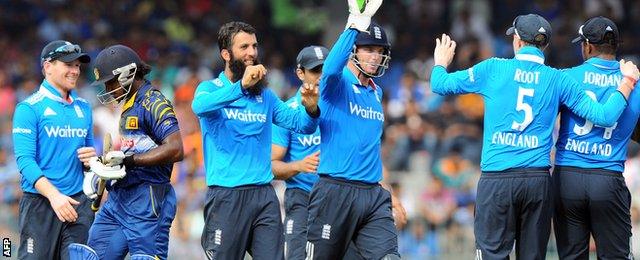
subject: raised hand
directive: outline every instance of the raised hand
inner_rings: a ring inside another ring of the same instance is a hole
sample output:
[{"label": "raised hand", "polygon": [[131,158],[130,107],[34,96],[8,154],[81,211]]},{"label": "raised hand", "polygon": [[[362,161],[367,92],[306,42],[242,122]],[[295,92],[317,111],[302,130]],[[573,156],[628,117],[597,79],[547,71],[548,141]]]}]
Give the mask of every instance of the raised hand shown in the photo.
[{"label": "raised hand", "polygon": [[346,28],[354,28],[362,32],[367,32],[367,30],[371,21],[371,18],[376,12],[382,4],[382,0],[348,0],[349,12],[348,22],[347,20]]},{"label": "raised hand", "polygon": [[447,34],[443,34],[441,38],[436,39],[436,46],[434,50],[434,56],[435,66],[439,65],[447,68],[452,61],[455,54],[456,42],[451,39]]},{"label": "raised hand", "polygon": [[261,64],[257,65],[246,66],[241,82],[243,88],[246,89],[251,87],[257,83],[265,77],[267,72],[266,68]]},{"label": "raised hand", "polygon": [[301,96],[301,101],[306,110],[310,114],[315,114],[318,109],[319,91],[318,82],[317,80],[314,84],[304,83],[300,90]]}]

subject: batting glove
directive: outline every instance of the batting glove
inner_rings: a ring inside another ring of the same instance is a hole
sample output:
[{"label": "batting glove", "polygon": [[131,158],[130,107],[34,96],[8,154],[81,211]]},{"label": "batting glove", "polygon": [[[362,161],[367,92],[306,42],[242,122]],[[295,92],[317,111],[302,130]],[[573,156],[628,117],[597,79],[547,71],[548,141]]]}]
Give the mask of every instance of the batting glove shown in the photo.
[{"label": "batting glove", "polygon": [[125,154],[121,151],[110,151],[104,156],[104,160],[105,160],[104,164],[108,166],[114,166],[122,164],[125,157]]},{"label": "batting glove", "polygon": [[382,3],[382,0],[348,0],[349,10],[349,15],[348,20],[346,25],[346,29],[350,28],[354,28],[362,32],[368,32],[367,30],[371,22],[371,18],[376,12],[379,8]]},{"label": "batting glove", "polygon": [[94,172],[90,171],[86,172],[85,173],[83,183],[83,191],[86,196],[92,200],[96,199],[97,197],[98,186],[99,178]]},{"label": "batting glove", "polygon": [[107,180],[115,180],[120,179],[126,176],[125,165],[117,165],[109,166],[104,164],[96,157],[92,157],[89,161],[90,168],[92,172],[102,179]]}]

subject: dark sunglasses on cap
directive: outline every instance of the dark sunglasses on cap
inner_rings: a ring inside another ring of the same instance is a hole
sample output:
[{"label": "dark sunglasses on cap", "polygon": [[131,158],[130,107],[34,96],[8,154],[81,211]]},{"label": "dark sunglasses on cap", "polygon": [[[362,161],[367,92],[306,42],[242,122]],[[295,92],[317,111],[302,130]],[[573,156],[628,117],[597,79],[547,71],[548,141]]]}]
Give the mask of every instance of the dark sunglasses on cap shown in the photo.
[{"label": "dark sunglasses on cap", "polygon": [[57,48],[53,51],[50,52],[42,58],[44,62],[45,61],[50,61],[54,59],[58,58],[67,54],[76,53],[81,53],[81,49],[80,46],[75,44],[71,45],[66,44]]}]

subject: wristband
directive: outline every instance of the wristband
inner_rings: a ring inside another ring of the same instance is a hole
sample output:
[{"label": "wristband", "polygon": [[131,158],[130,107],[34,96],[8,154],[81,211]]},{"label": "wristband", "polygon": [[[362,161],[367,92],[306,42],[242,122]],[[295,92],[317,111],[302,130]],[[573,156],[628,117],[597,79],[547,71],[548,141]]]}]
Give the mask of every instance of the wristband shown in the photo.
[{"label": "wristband", "polygon": [[632,84],[632,86],[635,86],[638,81],[638,80],[633,78],[633,77],[625,75],[624,74],[624,78],[630,80]]},{"label": "wristband", "polygon": [[134,155],[128,155],[130,156],[126,156],[123,160],[123,165],[128,168],[129,167],[133,167],[135,163],[134,159]]}]

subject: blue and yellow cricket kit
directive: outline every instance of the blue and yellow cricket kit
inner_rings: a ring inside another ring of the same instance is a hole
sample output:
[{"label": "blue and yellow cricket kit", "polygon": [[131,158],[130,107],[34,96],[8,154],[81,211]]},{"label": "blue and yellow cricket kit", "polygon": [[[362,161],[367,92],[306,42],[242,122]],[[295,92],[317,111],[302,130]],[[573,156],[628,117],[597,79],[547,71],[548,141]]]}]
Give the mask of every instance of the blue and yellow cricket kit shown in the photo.
[{"label": "blue and yellow cricket kit", "polygon": [[292,109],[283,102],[269,89],[264,89],[260,95],[250,95],[243,90],[240,81],[232,83],[222,71],[217,79],[203,82],[197,88],[192,105],[193,110],[199,118],[203,139],[206,176],[206,182],[209,187],[205,204],[204,216],[206,225],[202,235],[202,246],[209,259],[241,259],[248,250],[255,258],[274,259],[284,259],[283,247],[284,239],[278,200],[270,183],[273,178],[271,171],[271,155],[272,123],[293,131],[310,134],[316,130],[318,119],[311,118],[304,109]]},{"label": "blue and yellow cricket kit", "polygon": [[[305,249],[307,238],[307,226],[309,194],[311,189],[318,179],[317,173],[301,172],[286,180],[285,203],[285,231],[284,233],[287,259],[305,259]],[[272,143],[287,149],[283,162],[292,162],[302,160],[307,156],[319,151],[320,139],[319,127],[313,134],[301,134],[273,125],[272,134]],[[289,107],[293,109],[305,109],[301,104],[300,92],[286,102]]]},{"label": "blue and yellow cricket kit", "polygon": [[[627,145],[637,122],[640,111],[640,91],[633,91],[629,99],[628,105],[614,126],[606,127],[600,126],[582,118],[564,107],[561,110],[561,124],[557,146],[554,174],[555,210],[554,223],[559,255],[561,259],[577,259],[588,258],[590,233],[592,234],[596,243],[598,257],[604,259],[624,259],[630,256],[631,223],[630,212],[630,194],[622,174],[627,153]],[[615,92],[623,77],[620,71],[619,62],[614,60],[606,60],[594,57],[579,66],[566,70],[566,73],[582,84],[584,92],[595,100],[603,100]]]},{"label": "blue and yellow cricket kit", "polygon": [[[169,230],[176,212],[176,195],[169,181],[173,164],[169,163],[164,165],[152,166],[134,166],[126,169],[127,175],[113,184],[108,186],[108,200],[98,213],[89,234],[89,246],[94,249],[101,259],[122,259],[127,253],[151,255],[161,259],[166,259],[168,250]],[[177,121],[171,103],[157,90],[152,87],[147,80],[124,104],[120,120],[120,132],[122,140],[121,150],[128,154],[140,154],[151,150],[160,145],[165,138],[179,130]]]},{"label": "blue and yellow cricket kit", "polygon": [[320,107],[322,111],[320,126],[321,137],[319,174],[321,178],[312,189],[309,204],[308,234],[307,255],[309,259],[341,259],[353,240],[359,253],[366,259],[380,259],[388,255],[398,255],[396,230],[391,212],[390,194],[378,184],[382,177],[382,164],[380,152],[380,145],[384,119],[382,104],[382,89],[370,81],[368,85],[361,85],[358,79],[346,66],[358,34],[358,30],[348,29],[342,33],[332,48],[323,66],[323,74],[320,81]]},{"label": "blue and yellow cricket kit", "polygon": [[549,173],[551,148],[553,144],[552,131],[559,106],[563,105],[580,116],[586,118],[599,125],[613,126],[626,106],[626,100],[620,92],[615,91],[604,99],[608,100],[603,106],[586,95],[578,83],[561,71],[545,66],[543,53],[535,47],[525,46],[511,59],[488,59],[466,70],[449,73],[441,66],[435,66],[432,72],[431,85],[434,92],[441,94],[477,93],[483,96],[485,104],[484,131],[481,165],[482,175],[478,185],[475,224],[476,245],[483,259],[502,259],[508,257],[515,239],[517,255],[524,259],[541,259],[545,257],[552,213],[551,182]]},{"label": "blue and yellow cricket kit", "polygon": [[[81,161],[77,157],[77,148],[93,146],[92,115],[90,104],[85,100],[77,97],[75,91],[70,91],[69,100],[64,100],[56,89],[44,79],[38,91],[16,106],[13,125],[14,152],[21,175],[21,186],[24,194],[20,202],[20,224],[21,241],[18,255],[20,259],[56,259],[60,256],[67,257],[67,246],[72,243],[86,243],[87,233],[95,216],[90,208],[91,201],[82,193],[83,170]],[[47,198],[39,194],[34,185],[41,177],[46,177],[60,192],[80,202],[80,205],[74,206],[78,215],[77,221],[72,223],[59,221]]]}]

